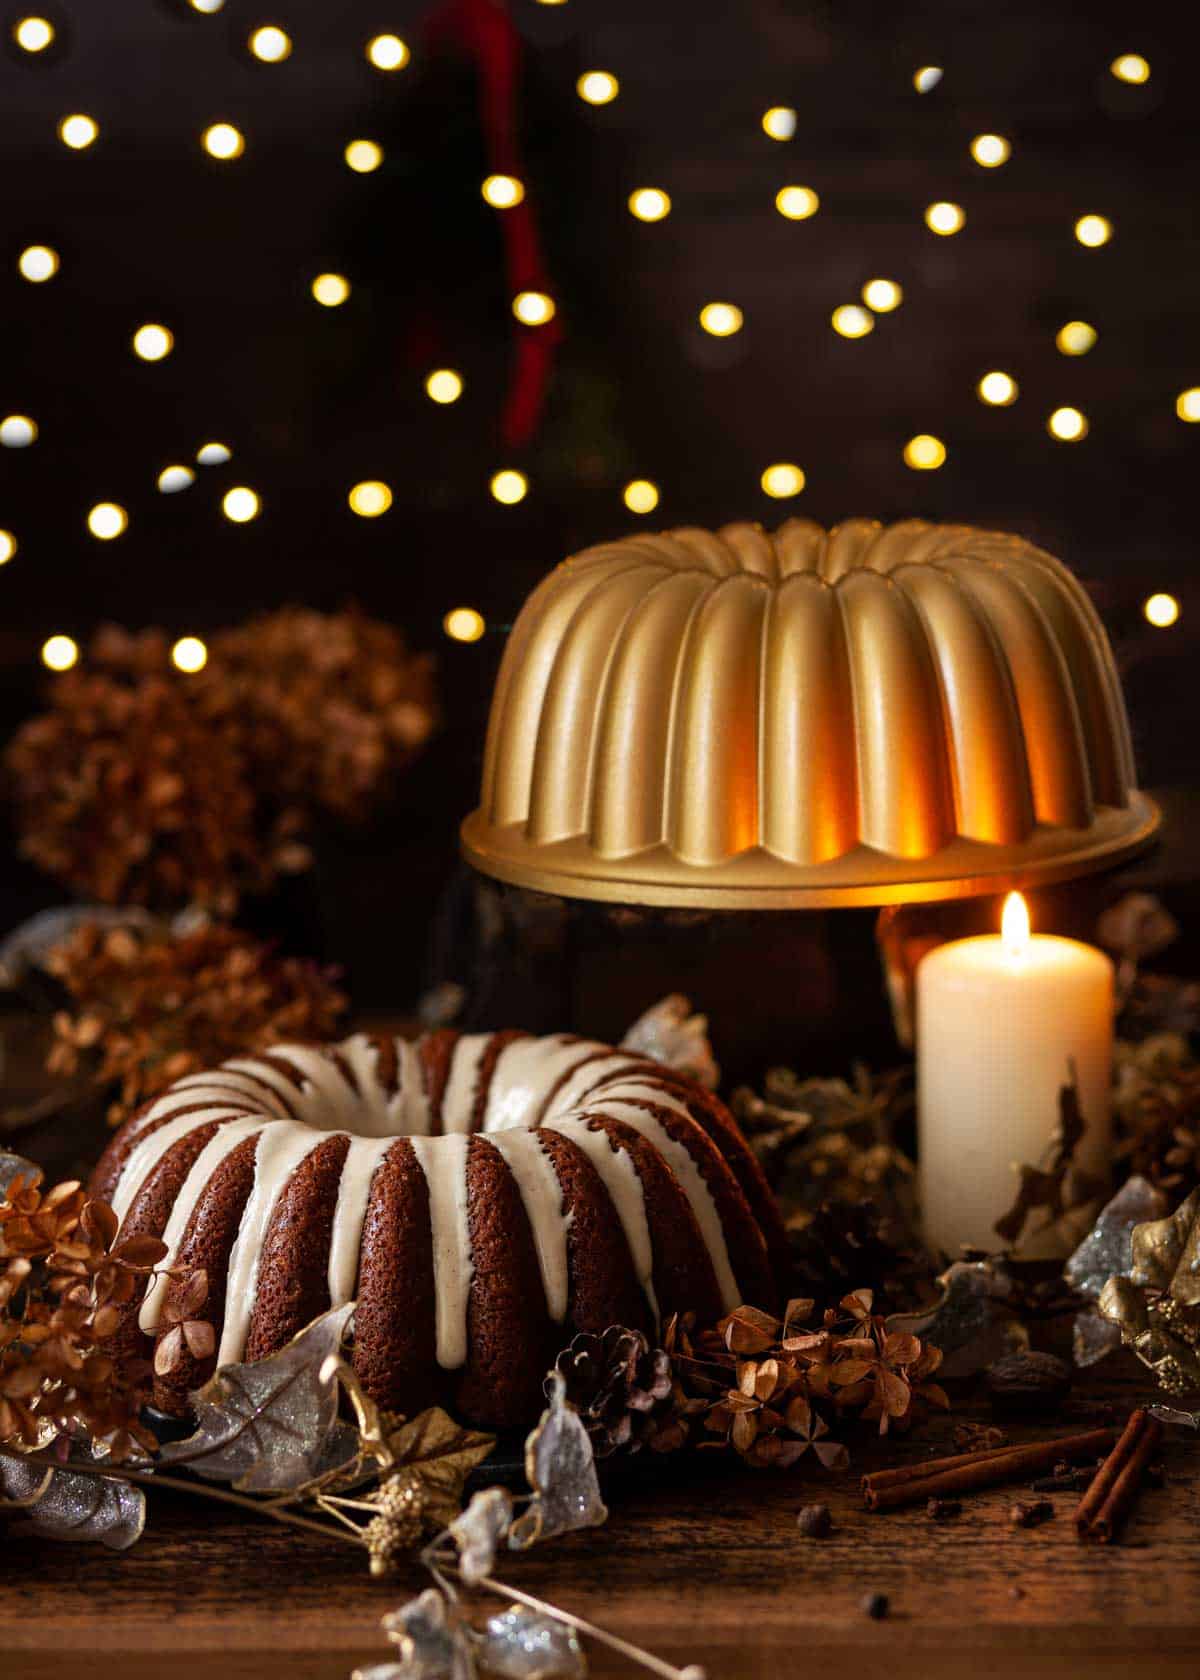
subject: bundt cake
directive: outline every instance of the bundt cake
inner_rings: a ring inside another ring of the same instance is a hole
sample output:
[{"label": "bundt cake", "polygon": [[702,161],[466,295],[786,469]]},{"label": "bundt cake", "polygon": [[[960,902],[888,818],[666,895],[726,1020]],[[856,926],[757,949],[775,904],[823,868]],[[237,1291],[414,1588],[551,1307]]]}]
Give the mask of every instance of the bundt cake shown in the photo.
[{"label": "bundt cake", "polygon": [[1101,622],[1082,587],[1059,561],[1021,539],[962,526],[853,519],[831,530],[794,518],[771,534],[750,523],[641,535],[593,547],[562,563],[528,598],[510,635],[493,697],[479,806],[463,825],[464,855],[481,872],[540,892],[637,904],[788,908],[938,899],[1065,877],[1115,861],[1147,840],[1158,823],[1153,805],[1138,792],[1119,678]]},{"label": "bundt cake", "polygon": [[545,1369],[575,1333],[620,1323],[653,1332],[670,1313],[690,1309],[709,1321],[741,1302],[774,1303],[787,1245],[770,1192],[731,1115],[715,1097],[675,1072],[631,1053],[570,1036],[439,1031],[414,1042],[358,1035],[332,1047],[283,1046],[183,1078],[133,1116],[114,1137],[92,1178],[92,1193],[112,1202],[124,1233],[162,1236],[175,1277],[160,1276],[128,1307],[115,1343],[118,1358],[144,1357],[167,1326],[187,1272],[205,1270],[209,1295],[200,1313],[215,1329],[217,1352],[204,1362],[190,1355],[155,1383],[154,1404],[171,1415],[186,1415],[188,1394],[220,1364],[266,1357],[327,1308],[356,1299],[352,1359],[365,1390],[382,1405],[409,1413],[437,1401],[471,1423],[500,1428],[524,1424],[538,1409]]}]

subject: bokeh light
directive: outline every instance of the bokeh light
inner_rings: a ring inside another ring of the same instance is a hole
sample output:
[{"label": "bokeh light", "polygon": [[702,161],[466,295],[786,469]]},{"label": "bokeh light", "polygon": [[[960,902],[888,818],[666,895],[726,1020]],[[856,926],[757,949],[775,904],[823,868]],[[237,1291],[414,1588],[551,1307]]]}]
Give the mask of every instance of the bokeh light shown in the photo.
[{"label": "bokeh light", "polygon": [[201,138],[204,149],[214,158],[222,161],[235,159],[243,153],[245,146],[244,136],[234,125],[224,122],[220,122],[211,125],[204,130]]},{"label": "bokeh light", "polygon": [[139,358],[148,361],[158,361],[170,354],[174,344],[173,335],[169,329],[157,323],[147,323],[138,328],[132,337],[132,348]]},{"label": "bokeh light", "polygon": [[447,612],[443,620],[443,630],[450,639],[465,643],[471,643],[477,641],[484,635],[486,627],[484,618],[477,610],[467,607],[459,607]]},{"label": "bokeh light", "polygon": [[197,463],[204,466],[211,466],[224,464],[231,459],[231,451],[227,445],[217,441],[210,441],[199,448],[196,455]]},{"label": "bokeh light", "polygon": [[556,302],[546,293],[530,290],[519,292],[513,300],[512,307],[513,315],[526,326],[538,326],[548,323],[556,313]]},{"label": "bokeh light", "polygon": [[1113,231],[1111,222],[1104,216],[1097,214],[1087,214],[1077,220],[1074,227],[1075,236],[1079,243],[1089,248],[1095,248],[1104,245],[1111,239]]},{"label": "bokeh light", "polygon": [[49,280],[57,273],[59,266],[59,257],[54,249],[44,245],[34,245],[25,248],[18,257],[18,269],[23,278],[32,283],[39,283]]},{"label": "bokeh light", "polygon": [[768,108],[761,120],[763,131],[772,139],[781,142],[789,140],[795,135],[797,123],[797,114],[794,108],[782,106]]},{"label": "bokeh light", "polygon": [[1089,424],[1084,414],[1073,406],[1063,406],[1054,410],[1047,420],[1047,427],[1051,435],[1058,441],[1079,441],[1087,435]]},{"label": "bokeh light", "polygon": [[643,515],[652,511],[657,507],[660,498],[658,487],[651,481],[644,479],[635,479],[626,485],[623,492],[623,499],[626,507],[633,513]]},{"label": "bokeh light", "polygon": [[1191,423],[1200,422],[1200,387],[1191,387],[1181,392],[1176,399],[1175,411],[1178,418],[1185,422]]},{"label": "bokeh light", "polygon": [[618,96],[619,86],[617,78],[609,72],[595,70],[583,74],[578,80],[576,86],[580,98],[592,105],[602,105],[612,102]]},{"label": "bokeh light", "polygon": [[800,467],[792,463],[779,462],[768,466],[761,475],[761,486],[766,494],[777,499],[789,498],[798,494],[804,489],[806,482],[806,475]]},{"label": "bokeh light", "polygon": [[1009,141],[1002,136],[991,133],[979,134],[970,143],[970,153],[975,162],[984,168],[995,168],[1005,163],[1011,155],[1011,146]]},{"label": "bokeh light", "polygon": [[220,11],[223,7],[225,0],[189,0],[192,9],[201,14],[212,15]]},{"label": "bokeh light", "polygon": [[178,670],[186,674],[194,674],[203,669],[208,660],[208,649],[203,640],[195,636],[190,635],[179,638],[174,644],[171,651],[172,662]]},{"label": "bokeh light", "polygon": [[1177,599],[1170,594],[1161,592],[1153,594],[1144,602],[1143,613],[1147,621],[1156,628],[1167,628],[1176,623],[1180,615],[1180,608]]},{"label": "bokeh light", "polygon": [[1055,341],[1058,349],[1063,355],[1077,356],[1084,355],[1094,347],[1098,336],[1095,328],[1087,322],[1075,320],[1066,323],[1058,332]]},{"label": "bokeh light", "polygon": [[55,37],[54,27],[48,20],[40,16],[28,16],[20,19],[14,24],[12,32],[16,44],[27,53],[34,54],[41,52],[51,45]]},{"label": "bokeh light", "polygon": [[917,92],[923,94],[932,91],[942,80],[944,72],[941,67],[929,65],[918,68],[913,77],[913,86]]},{"label": "bokeh light", "polygon": [[363,518],[376,518],[387,512],[392,505],[393,497],[390,487],[384,481],[363,481],[356,484],[350,491],[348,497],[349,505],[354,513]]},{"label": "bokeh light", "polygon": [[504,174],[493,174],[486,177],[481,186],[481,193],[486,202],[494,208],[503,209],[512,207],[521,203],[525,195],[524,184],[516,177]]},{"label": "bokeh light", "polygon": [[903,300],[903,290],[897,282],[883,278],[875,278],[866,282],[861,291],[862,300],[869,308],[877,313],[885,313],[895,310]]},{"label": "bokeh light", "polygon": [[742,329],[744,322],[743,312],[737,306],[726,302],[710,302],[701,309],[699,316],[700,324],[705,331],[716,337],[728,337]]},{"label": "bokeh light", "polygon": [[0,565],[5,564],[11,560],[17,551],[17,541],[12,532],[0,527]]},{"label": "bokeh light", "polygon": [[112,502],[101,502],[94,505],[87,514],[87,526],[92,535],[100,540],[107,541],[115,539],[124,533],[128,525],[128,516],[125,509],[120,505]]},{"label": "bokeh light", "polygon": [[461,395],[464,387],[463,379],[456,370],[444,368],[433,370],[427,377],[425,383],[426,394],[435,402],[444,405],[456,402]]},{"label": "bokeh light", "polygon": [[939,438],[930,434],[918,434],[909,440],[904,449],[903,456],[906,465],[915,470],[936,470],[944,464],[947,454],[945,446]]},{"label": "bokeh light", "polygon": [[634,191],[629,197],[628,204],[630,211],[637,219],[647,222],[656,222],[665,218],[671,210],[671,199],[665,191],[651,187],[644,187]]},{"label": "bokeh light", "polygon": [[156,482],[158,490],[164,494],[175,494],[188,488],[195,482],[195,474],[187,465],[174,464],[166,467],[159,474]]},{"label": "bokeh light", "polygon": [[35,421],[28,416],[13,414],[0,419],[0,446],[13,449],[21,449],[31,446],[37,439],[38,429]]},{"label": "bokeh light", "polygon": [[410,52],[405,42],[399,37],[393,34],[384,33],[374,37],[367,43],[366,55],[370,63],[378,69],[386,71],[396,71],[404,68],[410,60]]},{"label": "bokeh light", "polygon": [[383,161],[383,150],[376,142],[366,139],[355,139],[345,147],[343,156],[346,163],[353,172],[363,174],[372,172],[380,167]]},{"label": "bokeh light", "polygon": [[64,634],[56,634],[49,637],[43,645],[41,652],[42,661],[51,671],[62,672],[69,670],[77,663],[79,656],[79,649],[77,644],[71,637]]},{"label": "bokeh light", "polygon": [[1143,84],[1150,79],[1151,69],[1147,60],[1138,53],[1125,53],[1118,56],[1110,66],[1111,74],[1117,79],[1123,82],[1136,85]]},{"label": "bokeh light", "polygon": [[944,237],[957,233],[965,224],[965,213],[960,205],[951,201],[938,201],[929,205],[925,212],[925,222],[932,231]]},{"label": "bokeh light", "polygon": [[819,196],[815,191],[805,186],[797,185],[789,185],[780,189],[775,198],[775,206],[779,213],[788,219],[797,220],[806,219],[816,213],[820,204]]},{"label": "bokeh light", "polygon": [[273,24],[256,28],[249,38],[249,49],[256,58],[265,63],[280,63],[291,55],[292,41],[285,31]]},{"label": "bokeh light", "polygon": [[1001,371],[992,371],[985,374],[978,382],[977,391],[982,401],[991,406],[1008,406],[1015,401],[1018,395],[1018,384],[1008,373]]},{"label": "bokeh light", "polygon": [[491,493],[495,500],[506,505],[516,505],[526,496],[528,489],[528,481],[525,475],[517,470],[505,469],[494,474],[490,482]]},{"label": "bokeh light", "polygon": [[63,144],[74,150],[86,149],[98,138],[99,126],[92,117],[82,113],[73,113],[61,119],[58,125],[58,135]]},{"label": "bokeh light", "polygon": [[843,337],[853,339],[864,337],[873,331],[875,323],[874,317],[868,309],[856,304],[846,304],[837,307],[832,313],[831,323],[835,332]]},{"label": "bokeh light", "polygon": [[327,271],[315,277],[311,285],[311,294],[316,301],[326,307],[337,307],[346,301],[350,294],[350,284],[344,275]]},{"label": "bokeh light", "polygon": [[232,522],[242,524],[253,520],[261,510],[260,498],[254,490],[245,486],[236,486],[227,491],[222,500],[222,509],[226,517]]}]

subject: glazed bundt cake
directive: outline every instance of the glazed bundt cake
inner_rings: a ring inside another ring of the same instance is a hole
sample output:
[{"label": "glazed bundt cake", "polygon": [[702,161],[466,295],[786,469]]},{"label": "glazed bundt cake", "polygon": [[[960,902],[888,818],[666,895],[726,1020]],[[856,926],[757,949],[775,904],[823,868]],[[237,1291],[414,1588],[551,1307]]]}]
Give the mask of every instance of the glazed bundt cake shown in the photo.
[{"label": "glazed bundt cake", "polygon": [[569,1036],[441,1031],[413,1042],[359,1035],[328,1047],[283,1046],[183,1078],[133,1116],[115,1136],[93,1175],[92,1193],[112,1202],[124,1233],[161,1236],[176,1277],[160,1276],[129,1306],[117,1339],[118,1357],[148,1356],[189,1271],[204,1269],[217,1352],[156,1378],[154,1403],[167,1414],[186,1415],[189,1395],[219,1365],[268,1356],[327,1308],[356,1299],[352,1359],[365,1390],[382,1405],[409,1413],[438,1401],[466,1420],[493,1428],[524,1424],[538,1409],[545,1369],[575,1333],[621,1323],[653,1332],[671,1312],[690,1309],[709,1321],[741,1302],[774,1302],[787,1246],[771,1194],[731,1115],[715,1097],[673,1071],[629,1052]]}]

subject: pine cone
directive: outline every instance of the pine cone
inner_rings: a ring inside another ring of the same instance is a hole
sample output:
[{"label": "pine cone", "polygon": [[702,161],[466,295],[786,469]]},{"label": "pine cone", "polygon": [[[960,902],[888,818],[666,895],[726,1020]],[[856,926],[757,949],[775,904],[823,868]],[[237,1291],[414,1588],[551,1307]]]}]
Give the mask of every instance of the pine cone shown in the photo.
[{"label": "pine cone", "polygon": [[615,1325],[600,1335],[582,1333],[557,1358],[556,1369],[566,1381],[566,1397],[579,1411],[599,1459],[621,1449],[634,1453],[644,1445],[654,1446],[657,1437],[672,1421],[672,1377],[670,1356],[662,1349],[651,1349],[643,1333]]}]

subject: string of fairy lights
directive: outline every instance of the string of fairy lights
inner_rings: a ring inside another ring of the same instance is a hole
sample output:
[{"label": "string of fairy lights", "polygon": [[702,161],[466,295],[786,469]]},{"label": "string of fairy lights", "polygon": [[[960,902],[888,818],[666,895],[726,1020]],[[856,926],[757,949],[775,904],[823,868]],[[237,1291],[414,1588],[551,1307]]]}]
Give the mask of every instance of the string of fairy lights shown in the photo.
[{"label": "string of fairy lights", "polygon": [[[894,278],[875,276],[863,281],[858,299],[841,303],[831,312],[830,327],[845,340],[864,339],[905,302],[902,284]],[[157,473],[156,486],[162,495],[183,492],[196,483],[196,469],[224,465],[233,457],[228,444],[210,440],[198,446],[191,463],[170,462]],[[283,28],[267,22],[248,31],[244,49],[262,64],[281,65],[293,54],[293,40]],[[398,34],[384,32],[365,40],[361,50],[371,67],[386,74],[402,71],[411,61],[411,48]],[[220,119],[203,129],[198,142],[208,157],[233,163],[246,152],[247,137],[236,125]],[[701,330],[716,338],[730,338],[744,330],[744,311],[728,298],[702,302],[696,314]],[[51,51],[59,34],[50,18],[29,14],[12,24],[12,41],[30,59]],[[511,312],[521,327],[535,332],[555,318],[559,304],[552,294],[522,289],[511,298]],[[801,494],[808,483],[804,469],[794,461],[768,463],[760,475],[761,490],[774,500],[789,500]],[[393,489],[381,479],[354,483],[345,497],[351,513],[363,519],[379,518],[393,506]],[[30,244],[16,254],[17,271],[28,284],[47,284],[60,272],[60,254],[48,244]],[[86,530],[99,542],[115,541],[129,529],[129,511],[117,501],[101,501],[85,511]],[[131,334],[130,349],[142,362],[160,362],[174,351],[174,332],[162,322],[144,322]],[[937,471],[949,457],[944,440],[924,432],[902,442],[900,458],[914,472]],[[773,208],[787,221],[804,221],[821,211],[820,195],[810,185],[787,183],[776,191]],[[628,194],[628,213],[645,224],[662,223],[675,209],[669,193],[648,183]],[[57,136],[68,150],[83,151],[100,141],[102,125],[91,113],[69,112],[57,124]],[[597,109],[616,102],[622,89],[616,73],[595,67],[577,77],[576,94]],[[1007,408],[1020,398],[1018,382],[1010,372],[996,367],[981,373],[974,390],[981,403]],[[479,189],[486,204],[501,214],[523,203],[526,183],[511,174],[488,174]],[[1088,437],[1089,417],[1074,405],[1062,405],[1045,417],[1046,432],[1054,441],[1070,445]],[[430,401],[443,407],[459,401],[467,385],[462,369],[438,366],[424,375],[423,388]],[[926,206],[923,223],[934,236],[948,239],[962,232],[968,219],[960,203],[939,199]],[[996,171],[1011,159],[1012,143],[1002,134],[984,132],[969,141],[969,154],[979,169]],[[1067,359],[1086,355],[1097,345],[1098,330],[1091,322],[1071,319],[1057,329],[1056,350]],[[381,168],[385,153],[377,140],[361,135],[347,139],[341,155],[350,172],[364,176]],[[501,506],[517,506],[531,493],[528,475],[507,465],[491,473],[489,494]],[[263,504],[257,489],[235,484],[221,496],[221,513],[234,524],[245,524],[259,517]],[[469,644],[482,638],[488,626],[477,609],[461,606],[446,611],[442,628],[452,640]],[[353,294],[350,276],[326,271],[311,278],[312,300],[325,309],[340,308]],[[1073,238],[1087,250],[1105,246],[1116,232],[1108,216],[1090,210],[1074,219]],[[660,488],[652,479],[631,479],[620,491],[625,508],[637,517],[651,514],[660,503]],[[25,414],[0,417],[0,447],[20,450],[37,443],[38,422]],[[760,128],[781,147],[796,137],[798,118],[795,108],[776,104],[763,112]],[[1107,67],[1115,81],[1136,87],[1150,81],[1151,65],[1140,53],[1124,51]],[[56,632],[41,648],[42,662],[55,672],[70,669],[79,659],[79,647],[70,636]],[[1175,596],[1157,591],[1142,603],[1146,622],[1164,630],[1179,620],[1180,608]],[[184,673],[202,670],[208,650],[200,637],[185,635],[171,649],[175,666]],[[1180,391],[1174,398],[1175,415],[1183,423],[1200,423],[1200,385]],[[911,76],[916,95],[929,96],[945,79],[942,66],[922,65]],[[15,533],[0,527],[0,566],[13,559],[19,547]],[[212,16],[223,9],[226,0],[183,0],[194,12]],[[564,5],[569,0],[535,0],[543,6]]]}]

